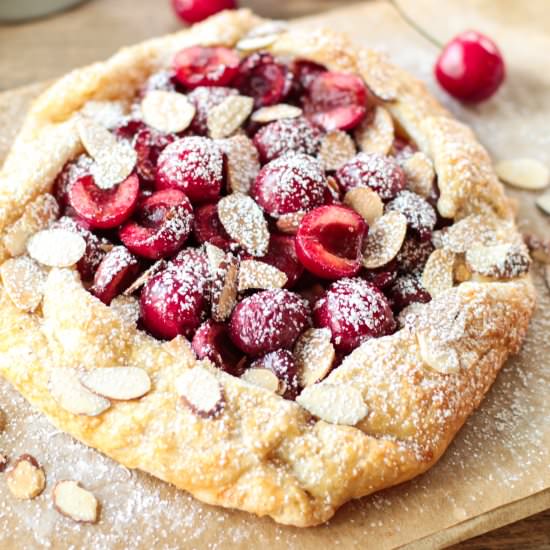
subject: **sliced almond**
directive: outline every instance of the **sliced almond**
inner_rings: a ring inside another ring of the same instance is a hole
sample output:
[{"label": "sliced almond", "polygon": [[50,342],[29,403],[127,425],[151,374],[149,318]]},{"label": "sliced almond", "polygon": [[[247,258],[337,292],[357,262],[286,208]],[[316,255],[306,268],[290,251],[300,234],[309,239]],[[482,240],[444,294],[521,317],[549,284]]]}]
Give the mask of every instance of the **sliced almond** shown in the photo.
[{"label": "sliced almond", "polygon": [[263,388],[274,393],[281,393],[281,382],[274,372],[265,368],[248,368],[240,378],[249,383]]},{"label": "sliced almond", "polygon": [[226,252],[220,248],[208,242],[207,242],[204,247],[207,257],[210,271],[213,278],[217,277],[217,272],[220,267],[222,263],[226,258]]},{"label": "sliced almond", "polygon": [[226,254],[224,258],[220,263],[214,276],[212,282],[212,293],[211,300],[212,318],[217,321],[223,321],[229,318],[237,300],[238,277],[239,267],[239,260],[233,254]]},{"label": "sliced almond", "polygon": [[272,289],[284,287],[288,279],[285,273],[273,266],[264,262],[253,260],[245,260],[240,263],[238,282],[238,290],[243,291],[249,289]]},{"label": "sliced almond", "polygon": [[283,119],[296,118],[302,115],[302,109],[292,105],[282,103],[274,105],[260,108],[251,115],[251,121],[264,124]]},{"label": "sliced almond", "polygon": [[525,234],[524,237],[524,241],[528,248],[530,252],[533,259],[541,263],[550,264],[550,239],[545,239],[533,234]]},{"label": "sliced almond", "polygon": [[296,400],[299,404],[313,415],[329,423],[354,426],[368,415],[368,409],[360,391],[353,387],[348,385],[322,383],[320,384],[315,384],[305,388]]},{"label": "sliced almond", "polygon": [[356,155],[356,151],[355,144],[352,138],[345,132],[336,130],[325,134],[322,139],[319,152],[318,157],[322,163],[325,170],[336,170]]},{"label": "sliced almond", "polygon": [[269,244],[269,235],[268,226],[261,209],[253,199],[245,195],[238,193],[234,193],[221,199],[218,203],[218,214],[221,222],[228,234],[235,240],[249,253],[254,256],[264,256],[267,252]]},{"label": "sliced almond", "polygon": [[111,405],[109,400],[90,391],[83,386],[80,381],[80,374],[76,369],[63,367],[57,367],[52,369],[49,383],[49,389],[52,396],[59,405],[67,411],[73,414],[89,416],[96,416],[107,410]]},{"label": "sliced almond", "polygon": [[398,253],[404,241],[407,229],[407,222],[405,217],[402,213],[395,211],[390,211],[383,215],[374,222],[370,228],[363,250],[363,265],[369,269],[380,267],[390,262]]},{"label": "sliced almond", "polygon": [[157,90],[152,90],[147,92],[141,103],[141,111],[144,122],[150,126],[164,133],[175,133],[183,131],[187,129],[195,116],[196,110],[195,106],[183,94],[171,91]]},{"label": "sliced almond", "polygon": [[125,107],[123,103],[119,101],[98,101],[92,100],[85,103],[80,113],[85,116],[104,127],[108,129],[113,129],[118,126],[125,116]]},{"label": "sliced almond", "polygon": [[98,502],[95,496],[91,492],[84,489],[75,481],[69,480],[58,481],[52,492],[52,497],[55,508],[63,515],[77,522],[88,523],[96,523],[98,516]]},{"label": "sliced almond", "polygon": [[96,159],[104,155],[106,151],[116,147],[117,143],[116,137],[103,126],[86,116],[80,116],[77,122],[77,128],[81,142],[86,151],[92,158]]},{"label": "sliced almond", "polygon": [[184,404],[191,409],[193,413],[203,418],[212,418],[217,416],[222,412],[224,405],[224,398],[222,388],[217,378],[213,374],[203,367],[199,366],[195,367],[187,371],[176,380],[176,390],[181,399]]},{"label": "sliced almond", "polygon": [[31,499],[41,494],[45,487],[46,480],[44,471],[34,457],[25,453],[19,457],[6,475],[6,483],[9,490],[15,498],[23,500]]},{"label": "sliced almond", "polygon": [[286,31],[288,27],[286,23],[281,21],[271,21],[256,27],[236,44],[236,49],[247,52],[255,51],[267,48],[275,42],[280,35]]},{"label": "sliced almond", "polygon": [[329,329],[325,328],[318,329],[312,328],[307,330],[298,338],[293,351],[294,358],[297,364],[300,383],[303,387],[307,387],[317,383],[324,379],[331,370],[335,357],[335,350],[331,340],[331,333]]},{"label": "sliced almond", "polygon": [[37,197],[37,198],[26,206],[21,217],[15,222],[6,228],[5,234],[3,240],[7,250],[13,256],[18,256],[25,253],[28,239],[35,233],[48,227],[59,215],[59,207],[57,202],[53,196],[47,193]]},{"label": "sliced almond", "polygon": [[436,249],[430,255],[423,271],[422,278],[422,284],[432,297],[436,297],[453,287],[454,280],[453,278],[456,255],[452,252],[444,249]]},{"label": "sliced almond", "polygon": [[417,339],[419,346],[420,355],[422,360],[429,368],[442,374],[451,374],[459,372],[460,368],[460,364],[458,355],[455,349],[449,346],[443,347],[437,344],[423,331],[417,332]]},{"label": "sliced almond", "polygon": [[345,194],[343,202],[354,210],[371,226],[379,218],[383,215],[384,205],[378,194],[374,191],[365,187],[356,187],[351,189]]},{"label": "sliced almond", "polygon": [[112,300],[109,307],[116,312],[123,321],[131,325],[136,325],[141,315],[139,298],[132,296],[119,295]]},{"label": "sliced almond", "polygon": [[104,367],[85,372],[81,377],[81,382],[85,388],[103,397],[114,400],[130,400],[140,398],[149,392],[151,388],[151,381],[149,375],[144,369],[136,367]]},{"label": "sliced almond", "polygon": [[84,255],[86,248],[86,243],[82,236],[72,232],[62,229],[52,229],[41,231],[33,235],[27,242],[27,249],[30,256],[35,260],[41,264],[50,267],[68,267],[76,264]]},{"label": "sliced almond", "polygon": [[492,277],[506,279],[518,277],[523,275],[529,271],[530,263],[530,258],[525,246],[516,244],[507,243],[489,246],[476,245],[468,249],[465,257],[467,266],[474,272],[486,277]]},{"label": "sliced almond", "polygon": [[401,166],[406,176],[408,189],[425,198],[429,196],[432,190],[435,177],[435,170],[432,162],[428,156],[421,152],[417,152],[408,157],[402,162]]},{"label": "sliced almond", "polygon": [[334,198],[338,201],[340,200],[340,187],[335,177],[331,176],[327,176],[326,181],[327,185],[332,196]]},{"label": "sliced almond", "polygon": [[253,109],[254,101],[251,97],[237,95],[227,97],[222,103],[209,110],[207,118],[207,125],[210,137],[214,139],[226,138],[236,132],[250,115]]},{"label": "sliced almond", "polygon": [[159,260],[140,275],[123,293],[125,296],[129,296],[133,294],[146,284],[152,277],[164,269],[168,265],[164,259]]},{"label": "sliced almond", "polygon": [[25,255],[17,258],[9,259],[0,266],[0,273],[6,293],[17,308],[23,311],[32,312],[38,307],[42,300],[44,292],[44,286],[46,275],[40,266],[33,260]]},{"label": "sliced almond", "polygon": [[377,105],[372,112],[367,115],[363,121],[355,131],[354,134],[355,139],[361,151],[379,153],[385,156],[390,150],[394,140],[394,126],[392,118],[388,111],[384,107]]},{"label": "sliced almond", "polygon": [[529,158],[519,158],[502,161],[496,164],[495,169],[499,179],[515,187],[525,190],[540,190],[546,188],[550,182],[550,176],[548,168],[540,162]]},{"label": "sliced almond", "polygon": [[226,160],[227,182],[229,191],[231,192],[248,194],[249,190],[256,178],[260,169],[260,164],[258,151],[251,140],[246,135],[236,135],[229,138],[217,141],[219,146],[226,156]]},{"label": "sliced almond", "polygon": [[536,203],[539,208],[546,214],[550,215],[550,193],[546,193],[536,199]]},{"label": "sliced almond", "polygon": [[305,214],[304,212],[298,212],[294,213],[284,214],[277,219],[276,224],[277,229],[281,232],[286,234],[295,235],[298,231],[299,226]]}]

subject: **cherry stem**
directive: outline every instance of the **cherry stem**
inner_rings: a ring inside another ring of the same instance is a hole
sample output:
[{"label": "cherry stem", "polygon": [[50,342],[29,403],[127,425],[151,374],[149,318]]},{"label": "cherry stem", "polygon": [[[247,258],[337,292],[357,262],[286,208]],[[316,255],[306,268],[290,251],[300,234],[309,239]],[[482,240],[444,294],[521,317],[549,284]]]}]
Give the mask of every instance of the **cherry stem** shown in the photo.
[{"label": "cherry stem", "polygon": [[390,4],[393,6],[404,21],[413,28],[428,41],[439,49],[443,49],[444,45],[421,27],[413,20],[409,16],[399,5],[396,0],[389,0]]}]

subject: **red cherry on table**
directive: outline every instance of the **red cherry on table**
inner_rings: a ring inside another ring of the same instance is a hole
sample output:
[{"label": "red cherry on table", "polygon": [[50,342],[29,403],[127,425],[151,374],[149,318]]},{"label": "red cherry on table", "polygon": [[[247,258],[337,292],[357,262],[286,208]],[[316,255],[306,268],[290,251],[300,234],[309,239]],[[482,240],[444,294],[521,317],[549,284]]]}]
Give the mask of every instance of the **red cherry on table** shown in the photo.
[{"label": "red cherry on table", "polygon": [[218,12],[227,9],[236,9],[236,0],[172,0],[172,5],[175,12],[185,23],[195,23],[201,21]]},{"label": "red cherry on table", "polygon": [[501,53],[495,43],[488,37],[478,32],[470,30],[457,35],[445,46],[439,57],[435,66],[435,75],[440,84],[446,91],[457,99],[469,102],[480,102],[487,99],[493,95],[503,82],[505,75],[505,64]]}]

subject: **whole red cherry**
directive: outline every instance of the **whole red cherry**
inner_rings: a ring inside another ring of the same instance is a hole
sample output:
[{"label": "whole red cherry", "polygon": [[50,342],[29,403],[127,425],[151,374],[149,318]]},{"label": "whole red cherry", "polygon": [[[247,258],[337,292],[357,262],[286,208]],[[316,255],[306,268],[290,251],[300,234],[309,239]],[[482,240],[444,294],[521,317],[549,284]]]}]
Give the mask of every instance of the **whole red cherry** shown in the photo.
[{"label": "whole red cherry", "polygon": [[461,33],[451,40],[444,48],[439,57],[435,66],[435,75],[440,84],[446,91],[457,99],[469,102],[480,102],[487,99],[493,95],[503,82],[505,75],[505,64],[501,53],[495,43],[488,37],[476,31],[469,30]]},{"label": "whole red cherry", "polygon": [[172,5],[174,10],[178,17],[186,23],[195,23],[201,21],[218,12],[227,9],[236,9],[236,0],[172,0]]}]

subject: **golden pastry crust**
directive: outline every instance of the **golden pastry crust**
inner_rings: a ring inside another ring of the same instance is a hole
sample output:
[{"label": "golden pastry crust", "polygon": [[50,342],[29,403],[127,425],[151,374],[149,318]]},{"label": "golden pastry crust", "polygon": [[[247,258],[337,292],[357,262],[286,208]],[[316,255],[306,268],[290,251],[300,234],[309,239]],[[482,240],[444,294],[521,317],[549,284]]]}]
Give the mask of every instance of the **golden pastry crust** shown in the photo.
[{"label": "golden pastry crust", "polygon": [[[528,274],[493,281],[473,276],[429,302],[395,334],[363,343],[323,383],[349,384],[359,389],[370,412],[356,427],[337,425],[316,419],[295,403],[212,368],[222,386],[226,403],[223,413],[215,419],[202,419],[178,404],[174,379],[197,363],[186,341],[179,337],[168,343],[151,338],[87,292],[72,269],[52,269],[48,275],[42,308],[34,313],[19,311],[2,288],[0,292],[0,372],[35,406],[46,414],[56,426],[128,467],[144,470],[189,492],[205,502],[267,515],[282,523],[306,527],[327,521],[344,502],[415,477],[434,464],[486,393],[507,357],[519,349],[534,306],[534,291]],[[438,206],[442,214],[460,220],[479,213],[481,217],[483,244],[518,242],[510,206],[492,169],[490,158],[469,129],[452,119],[419,82],[371,51],[355,47],[342,35],[324,30],[308,33],[291,31],[283,34],[268,48],[274,53],[311,59],[336,70],[359,73],[402,128],[434,162],[441,194]],[[21,216],[25,205],[49,188],[64,163],[81,151],[73,116],[89,99],[129,99],[146,76],[165,65],[177,50],[192,44],[220,44],[232,46],[262,20],[245,10],[224,13],[190,29],[123,50],[107,61],[74,71],[54,84],[34,104],[0,175],[0,234]],[[145,369],[152,379],[152,390],[139,400],[114,402],[109,410],[96,417],[77,416],[62,409],[48,392],[50,370],[64,366],[86,369],[127,364]],[[439,373],[437,350],[450,350],[458,361],[455,373]],[[0,261],[10,256],[2,245]],[[429,357],[421,342],[430,341]]]}]

